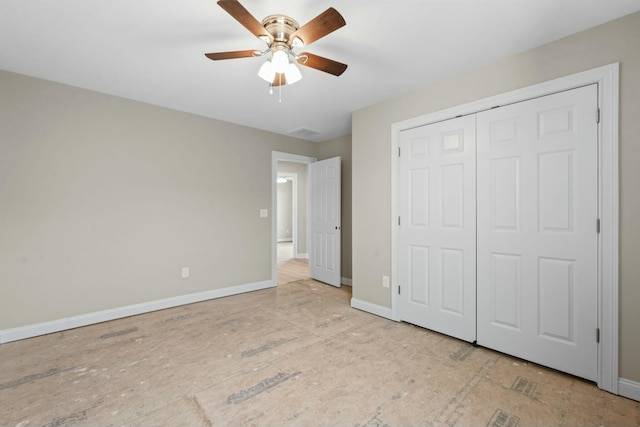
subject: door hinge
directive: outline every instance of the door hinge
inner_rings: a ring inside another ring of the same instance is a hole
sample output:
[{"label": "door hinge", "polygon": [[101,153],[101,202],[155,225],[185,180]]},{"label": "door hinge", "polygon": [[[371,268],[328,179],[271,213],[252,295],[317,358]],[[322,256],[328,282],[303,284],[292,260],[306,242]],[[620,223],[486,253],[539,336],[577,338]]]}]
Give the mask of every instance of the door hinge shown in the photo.
[{"label": "door hinge", "polygon": [[402,225],[401,224],[401,219],[399,215],[398,217],[398,226]]},{"label": "door hinge", "polygon": [[600,108],[597,108],[596,113],[596,123],[600,123]]},{"label": "door hinge", "polygon": [[398,157],[402,156],[401,155],[401,149],[402,148],[398,147]]},{"label": "door hinge", "polygon": [[399,284],[398,289],[398,294],[399,296],[401,292],[401,288]]},{"label": "door hinge", "polygon": [[596,342],[599,343],[600,343],[600,328],[596,328]]},{"label": "door hinge", "polygon": [[599,217],[596,221],[596,231],[599,235],[601,229],[601,225]]}]

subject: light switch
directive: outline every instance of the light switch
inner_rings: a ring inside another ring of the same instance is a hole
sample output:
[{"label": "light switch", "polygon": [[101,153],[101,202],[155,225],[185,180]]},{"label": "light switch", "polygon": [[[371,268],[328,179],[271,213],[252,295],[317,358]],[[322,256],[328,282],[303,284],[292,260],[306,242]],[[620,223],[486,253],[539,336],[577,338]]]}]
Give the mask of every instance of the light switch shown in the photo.
[{"label": "light switch", "polygon": [[382,276],[382,286],[385,288],[389,288],[390,286],[390,280],[389,276]]},{"label": "light switch", "polygon": [[267,218],[268,216],[268,209],[260,209],[260,218]]}]

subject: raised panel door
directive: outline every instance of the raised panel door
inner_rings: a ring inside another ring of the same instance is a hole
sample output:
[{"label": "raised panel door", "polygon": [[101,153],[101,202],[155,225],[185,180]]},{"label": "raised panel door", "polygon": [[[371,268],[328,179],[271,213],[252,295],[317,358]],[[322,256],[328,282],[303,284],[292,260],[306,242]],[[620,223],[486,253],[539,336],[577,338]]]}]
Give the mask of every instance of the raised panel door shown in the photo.
[{"label": "raised panel door", "polygon": [[475,340],[475,119],[472,115],[400,132],[400,179],[399,274],[400,295],[399,300],[399,313],[402,320],[471,342]]},{"label": "raised panel door", "polygon": [[478,344],[592,380],[597,380],[597,229],[597,86],[592,85],[483,112],[477,114],[477,222],[478,244],[477,248]]}]

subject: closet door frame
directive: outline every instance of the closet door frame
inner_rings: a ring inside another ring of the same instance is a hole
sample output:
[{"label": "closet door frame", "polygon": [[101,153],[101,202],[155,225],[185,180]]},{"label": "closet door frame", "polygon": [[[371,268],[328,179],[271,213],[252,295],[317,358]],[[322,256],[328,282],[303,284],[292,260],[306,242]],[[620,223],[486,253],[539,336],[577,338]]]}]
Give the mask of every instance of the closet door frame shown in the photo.
[{"label": "closet door frame", "polygon": [[618,366],[618,329],[619,301],[618,272],[619,258],[618,250],[619,234],[619,165],[618,156],[619,144],[618,135],[619,63],[608,65],[454,107],[391,124],[391,131],[391,318],[399,321],[398,304],[398,258],[398,230],[397,219],[400,211],[399,200],[399,135],[401,131],[442,121],[462,115],[473,114],[493,108],[576,88],[594,83],[598,85],[599,124],[598,129],[598,211],[601,225],[598,237],[598,326],[600,330],[600,342],[598,348],[597,386],[616,395],[619,387]]}]

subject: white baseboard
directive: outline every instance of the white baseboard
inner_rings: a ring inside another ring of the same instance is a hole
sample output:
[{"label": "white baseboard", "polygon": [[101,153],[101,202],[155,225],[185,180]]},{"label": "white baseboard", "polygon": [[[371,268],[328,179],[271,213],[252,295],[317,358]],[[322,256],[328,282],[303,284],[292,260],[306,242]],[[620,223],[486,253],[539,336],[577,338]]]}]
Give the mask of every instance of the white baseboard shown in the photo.
[{"label": "white baseboard", "polygon": [[619,395],[638,401],[640,401],[640,382],[637,382],[622,378],[619,379],[618,391]]},{"label": "white baseboard", "polygon": [[307,259],[309,258],[309,254],[307,253],[298,253],[295,257],[295,258],[302,259]]},{"label": "white baseboard", "polygon": [[391,308],[386,307],[375,304],[357,299],[352,297],[351,302],[351,307],[385,318],[392,320],[392,313]]},{"label": "white baseboard", "polygon": [[347,286],[352,286],[352,280],[348,278],[342,277],[341,278],[341,284]]},{"label": "white baseboard", "polygon": [[217,289],[158,300],[91,313],[30,325],[2,330],[0,330],[0,344],[19,340],[103,322],[178,306],[264,289],[276,286],[270,279],[269,281],[259,282]]}]

